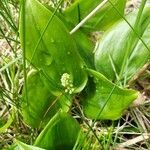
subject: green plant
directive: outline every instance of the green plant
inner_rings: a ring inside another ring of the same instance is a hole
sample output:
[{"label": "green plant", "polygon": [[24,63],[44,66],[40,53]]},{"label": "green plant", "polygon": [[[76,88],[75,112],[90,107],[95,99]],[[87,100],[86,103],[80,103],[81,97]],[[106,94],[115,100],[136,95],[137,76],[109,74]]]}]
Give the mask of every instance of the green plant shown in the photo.
[{"label": "green plant", "polygon": [[[78,123],[72,116],[68,114],[72,105],[74,99],[78,95],[83,111],[83,121],[86,117],[95,120],[115,120],[121,117],[124,111],[138,96],[138,92],[132,89],[127,89],[128,82],[135,74],[142,67],[148,62],[150,57],[149,44],[149,27],[150,18],[149,14],[150,8],[148,7],[144,9],[145,1],[142,2],[140,9],[124,17],[124,10],[126,1],[112,0],[107,2],[105,6],[92,17],[79,30],[72,34],[68,32],[76,25],[97,6],[100,2],[96,0],[92,6],[93,1],[76,0],[73,5],[63,12],[59,9],[62,1],[60,0],[55,9],[46,7],[36,0],[21,0],[20,27],[19,31],[21,44],[23,52],[24,78],[24,84],[22,98],[21,109],[24,121],[32,128],[36,128],[41,131],[34,143],[34,146],[30,146],[18,141],[16,143],[16,149],[57,149],[87,149],[91,147],[90,141],[87,134],[83,132]],[[95,53],[93,53],[95,43],[89,39],[88,34],[98,30],[107,30],[99,42]],[[101,143],[100,138],[94,134],[99,144]],[[89,143],[82,146],[80,143]],[[27,67],[30,70],[27,74]],[[111,141],[110,132],[109,138]],[[92,132],[94,131],[89,127]]]}]

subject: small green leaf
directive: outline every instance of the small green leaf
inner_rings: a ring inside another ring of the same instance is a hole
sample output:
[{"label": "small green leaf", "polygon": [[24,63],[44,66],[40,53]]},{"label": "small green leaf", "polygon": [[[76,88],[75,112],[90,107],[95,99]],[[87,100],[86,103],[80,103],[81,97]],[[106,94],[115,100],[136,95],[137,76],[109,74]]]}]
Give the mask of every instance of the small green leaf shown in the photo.
[{"label": "small green leaf", "polygon": [[[79,92],[85,87],[87,80],[87,75],[83,68],[84,68],[85,64],[79,54],[76,46],[75,42],[69,33],[66,27],[60,19],[53,13],[36,0],[26,0],[25,3],[25,14],[23,14],[24,11],[21,11],[20,28],[20,33],[21,45],[24,46],[25,44],[25,49],[26,57],[33,66],[39,69],[43,72],[45,80],[45,84],[49,87],[49,89],[53,94],[57,96],[61,94],[65,90],[61,83],[61,78],[65,72],[66,73],[69,74],[72,81],[73,86],[74,90],[73,93]],[[21,21],[24,20],[25,24]]]},{"label": "small green leaf", "polygon": [[[101,30],[105,29],[106,30],[108,28],[117,21],[121,18],[121,17],[116,10],[117,9],[122,15],[124,14],[124,10],[126,2],[126,0],[111,0],[111,3],[109,2],[107,2],[103,8],[99,10],[97,14],[88,21],[83,27],[88,28],[88,32],[89,30],[92,31]],[[64,11],[64,15],[66,19],[67,20],[73,24],[74,26],[76,25],[85,17],[95,8],[97,8],[95,7],[103,1],[101,0],[94,0],[94,3],[93,0],[76,0],[74,3],[74,4]],[[115,7],[115,8],[111,5],[112,2]]]},{"label": "small green leaf", "polygon": [[123,111],[137,98],[138,94],[137,92],[133,90],[123,89],[120,88],[116,85],[110,82],[108,79],[98,72],[92,70],[88,70],[89,74],[93,78],[89,80],[89,83],[87,87],[83,93],[82,97],[83,101],[82,99],[83,110],[86,116],[92,119],[104,119],[115,120],[121,117]]},{"label": "small green leaf", "polygon": [[[15,111],[13,107],[10,115],[7,121],[4,125],[0,126],[0,133],[2,133],[6,132],[6,131],[10,126],[14,120]],[[1,119],[0,121],[1,123]]]},{"label": "small green leaf", "polygon": [[61,95],[57,97],[51,94],[47,88],[47,86],[45,86],[41,79],[41,75],[40,72],[35,71],[31,71],[28,76],[27,81],[27,98],[26,96],[24,92],[23,91],[23,96],[22,109],[23,117],[26,123],[33,127],[38,127],[41,125],[45,125],[49,120],[51,118],[60,110],[58,109],[63,109],[64,111],[68,111],[71,104],[71,97],[66,95]]},{"label": "small green leaf", "polygon": [[[115,25],[104,35],[103,39],[99,42],[99,46],[95,54],[95,66],[98,71],[104,75],[109,79],[112,81],[116,81],[117,82],[118,80],[124,82],[128,81],[137,71],[147,63],[150,58],[150,37],[149,39],[150,33],[150,8],[146,8],[144,11],[141,21],[140,28],[139,27],[140,30],[134,32],[124,19],[122,20]],[[132,12],[134,13],[127,15],[127,19],[133,27],[137,14],[136,12]],[[139,36],[140,36],[147,46],[147,48],[135,33],[136,32],[138,32]]]},{"label": "small green leaf", "polygon": [[18,147],[14,149],[16,150],[45,150],[45,149],[33,146],[29,145],[26,144],[17,140],[16,142],[17,146]]},{"label": "small green leaf", "polygon": [[35,145],[46,149],[49,150],[71,150],[74,146],[76,142],[78,136],[80,132],[80,127],[78,123],[77,123],[75,119],[74,119],[68,114],[64,112],[60,111],[51,119],[47,125],[40,134],[37,138],[35,142]]}]

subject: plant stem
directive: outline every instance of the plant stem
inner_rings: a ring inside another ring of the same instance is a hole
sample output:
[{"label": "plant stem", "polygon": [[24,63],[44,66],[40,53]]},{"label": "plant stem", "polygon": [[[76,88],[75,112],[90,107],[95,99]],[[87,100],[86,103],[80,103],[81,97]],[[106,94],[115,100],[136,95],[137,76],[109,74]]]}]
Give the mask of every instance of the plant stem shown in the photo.
[{"label": "plant stem", "polygon": [[24,87],[25,96],[27,103],[28,106],[28,101],[27,86],[27,79],[26,64],[26,48],[25,37],[26,37],[25,26],[26,22],[25,24],[25,12],[26,14],[25,9],[25,0],[21,0],[21,12],[22,10],[21,15],[22,13],[21,21],[23,25],[23,29],[21,34],[24,35],[24,37],[22,43],[23,57],[23,67],[24,79],[24,83],[25,89]]},{"label": "plant stem", "polygon": [[[130,41],[134,41],[135,37],[135,35],[139,34],[137,35],[141,38],[141,35],[139,33],[140,29],[141,21],[140,22],[142,14],[144,7],[146,3],[146,0],[142,0],[142,2],[139,9],[138,14],[136,18],[136,19],[135,23],[133,27],[134,31],[131,35],[130,37]],[[119,79],[122,79],[125,69],[125,68],[129,67],[127,65],[128,58],[133,47],[132,48],[132,44],[135,42],[130,42],[130,43],[125,54],[121,69],[119,76]],[[124,79],[125,81],[126,76]],[[138,34],[135,34],[136,33]]]},{"label": "plant stem", "polygon": [[109,0],[109,2],[116,11],[122,18],[124,21],[125,19],[126,24],[127,23],[134,33],[143,44],[148,51],[150,52],[150,50],[146,43],[144,41],[139,34],[130,23],[125,17],[125,16],[122,15],[112,2]]},{"label": "plant stem", "polygon": [[135,29],[137,29],[137,33],[138,32],[140,28],[141,18],[143,10],[147,0],[142,0],[138,13],[136,19],[134,26]]}]

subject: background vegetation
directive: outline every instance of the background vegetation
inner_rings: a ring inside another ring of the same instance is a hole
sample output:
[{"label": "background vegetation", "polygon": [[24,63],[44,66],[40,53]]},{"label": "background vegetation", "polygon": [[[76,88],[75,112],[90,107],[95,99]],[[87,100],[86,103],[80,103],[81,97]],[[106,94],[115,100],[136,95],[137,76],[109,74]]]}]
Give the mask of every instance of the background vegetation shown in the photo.
[{"label": "background vegetation", "polygon": [[[20,6],[19,1],[15,0],[0,0],[0,149],[13,149],[13,144],[15,139],[19,140],[30,145],[33,144],[41,129],[29,127],[23,120],[21,111],[22,93],[23,86],[24,82],[24,67],[22,59],[22,52],[20,43],[19,32],[19,20]],[[150,65],[148,62],[134,77],[129,83],[129,87],[138,90],[140,93],[140,95],[136,101],[129,108],[123,115],[119,120],[113,121],[94,121],[90,119],[86,118],[82,118],[83,111],[78,101],[78,96],[74,97],[73,103],[70,112],[73,116],[79,123],[85,133],[89,132],[88,137],[89,140],[85,141],[85,149],[90,149],[97,150],[103,147],[103,149],[114,149],[118,150],[129,149],[145,150],[150,148],[150,81]],[[138,8],[141,2],[134,0],[127,2],[125,12],[127,14]],[[96,43],[102,36],[103,32],[93,32],[89,37],[92,41]],[[58,2],[55,0],[41,0],[41,3],[56,7]],[[65,0],[62,4],[60,10],[64,10],[71,5],[73,1],[69,0]],[[31,69],[27,66],[26,70],[27,72]]]}]

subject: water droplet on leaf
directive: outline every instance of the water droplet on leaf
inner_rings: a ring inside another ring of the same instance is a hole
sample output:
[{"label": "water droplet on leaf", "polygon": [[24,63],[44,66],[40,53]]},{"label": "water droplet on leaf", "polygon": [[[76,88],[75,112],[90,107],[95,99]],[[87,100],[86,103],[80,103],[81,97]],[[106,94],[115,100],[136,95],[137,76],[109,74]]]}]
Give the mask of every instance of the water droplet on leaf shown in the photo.
[{"label": "water droplet on leaf", "polygon": [[42,64],[48,66],[52,63],[53,59],[51,55],[51,54],[43,52],[43,54],[42,52],[40,57],[42,57],[40,59]]},{"label": "water droplet on leaf", "polygon": [[53,43],[55,42],[55,41],[52,37],[50,41]]}]

